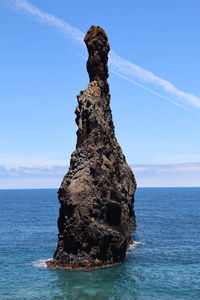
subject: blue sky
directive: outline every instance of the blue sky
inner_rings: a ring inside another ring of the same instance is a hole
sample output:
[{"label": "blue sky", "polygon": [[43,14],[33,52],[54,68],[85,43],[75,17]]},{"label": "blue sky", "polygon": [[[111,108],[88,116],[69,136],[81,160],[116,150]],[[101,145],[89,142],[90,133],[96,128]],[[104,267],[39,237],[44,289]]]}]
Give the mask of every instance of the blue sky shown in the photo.
[{"label": "blue sky", "polygon": [[[200,4],[198,0],[185,1],[177,0],[161,1],[157,0],[123,1],[80,1],[50,0],[46,1],[32,0],[28,2],[20,0],[13,1],[0,0],[1,39],[0,122],[0,165],[3,171],[15,168],[25,167],[31,170],[35,169],[37,175],[40,168],[51,168],[55,166],[67,166],[76,141],[76,130],[74,110],[77,103],[76,95],[88,85],[88,77],[85,67],[87,52],[80,40],[91,25],[100,25],[106,30],[112,50],[110,58],[110,77],[111,103],[117,136],[129,164],[134,166],[141,186],[170,185],[186,186],[197,185],[200,156],[199,124],[200,120],[200,87],[199,83],[200,63],[199,55],[200,51],[200,21],[199,16]],[[23,187],[42,187],[39,179],[26,185],[24,181],[18,186],[14,176],[11,184],[5,179],[0,188],[16,186]],[[163,175],[163,184],[155,170],[155,165],[164,170],[177,170],[177,176],[171,183],[170,176]],[[48,183],[48,175],[43,187],[56,186],[62,175],[59,179]],[[148,166],[144,174],[140,166]]]}]

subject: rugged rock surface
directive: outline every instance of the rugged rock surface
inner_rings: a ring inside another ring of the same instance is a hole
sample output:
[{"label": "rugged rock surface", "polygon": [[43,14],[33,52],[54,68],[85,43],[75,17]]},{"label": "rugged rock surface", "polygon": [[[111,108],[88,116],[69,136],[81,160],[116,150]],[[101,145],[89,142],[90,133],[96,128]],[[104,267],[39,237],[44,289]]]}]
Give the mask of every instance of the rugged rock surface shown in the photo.
[{"label": "rugged rock surface", "polygon": [[85,39],[89,54],[89,58],[87,64],[87,68],[90,79],[90,83],[84,91],[81,91],[78,97],[78,106],[76,109],[76,122],[78,126],[76,150],[71,155],[70,167],[61,184],[58,194],[59,200],[61,205],[58,220],[58,227],[59,231],[57,248],[55,252],[53,260],[48,261],[48,266],[57,268],[74,269],[91,268],[108,266],[120,262],[124,259],[127,248],[131,242],[131,233],[135,226],[135,218],[133,206],[134,202],[134,194],[136,187],[136,183],[131,170],[127,164],[121,149],[115,137],[114,128],[110,106],[110,100],[109,87],[107,82],[108,74],[107,61],[110,48],[107,37],[103,29],[97,26],[92,26],[86,34]]}]

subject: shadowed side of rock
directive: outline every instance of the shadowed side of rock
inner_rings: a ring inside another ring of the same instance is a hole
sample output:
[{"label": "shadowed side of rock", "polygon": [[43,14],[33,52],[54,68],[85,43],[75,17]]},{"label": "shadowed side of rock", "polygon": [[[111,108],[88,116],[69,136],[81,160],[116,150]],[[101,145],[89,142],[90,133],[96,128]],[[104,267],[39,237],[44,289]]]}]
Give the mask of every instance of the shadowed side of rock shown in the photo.
[{"label": "shadowed side of rock", "polygon": [[47,262],[50,267],[65,269],[85,269],[108,266],[123,261],[128,246],[131,242],[131,233],[135,226],[135,218],[133,206],[134,202],[134,194],[136,187],[136,183],[131,170],[127,164],[121,149],[115,137],[114,127],[110,107],[110,100],[109,87],[107,82],[108,74],[107,61],[110,48],[107,37],[103,29],[99,27],[92,26],[84,38],[88,49],[89,55],[87,66],[90,79],[90,83],[84,91],[81,91],[78,97],[78,105],[76,109],[76,122],[78,126],[76,150],[71,155],[70,167],[61,184],[58,195],[61,206],[59,211],[58,226],[59,231],[57,248],[55,252],[53,260]]}]

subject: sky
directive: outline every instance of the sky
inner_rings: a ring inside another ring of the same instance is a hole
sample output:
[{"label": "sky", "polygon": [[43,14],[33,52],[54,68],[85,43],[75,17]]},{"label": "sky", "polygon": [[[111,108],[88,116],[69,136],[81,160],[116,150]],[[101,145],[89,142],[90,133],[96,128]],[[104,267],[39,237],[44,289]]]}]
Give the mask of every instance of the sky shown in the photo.
[{"label": "sky", "polygon": [[1,43],[0,102],[0,188],[25,188],[58,187],[69,163],[70,156],[75,147],[76,139],[76,130],[74,110],[77,104],[76,96],[88,85],[88,76],[85,68],[87,53],[83,40],[85,34],[91,25],[99,25],[105,29],[112,49],[109,58],[109,80],[111,95],[111,105],[117,138],[125,154],[127,161],[133,169],[139,186],[200,186],[200,141],[199,137],[200,109],[200,87],[199,83],[200,67],[200,21],[199,17],[200,5],[199,0],[170,0],[166,1],[152,0],[97,1],[35,0],[0,0]]}]

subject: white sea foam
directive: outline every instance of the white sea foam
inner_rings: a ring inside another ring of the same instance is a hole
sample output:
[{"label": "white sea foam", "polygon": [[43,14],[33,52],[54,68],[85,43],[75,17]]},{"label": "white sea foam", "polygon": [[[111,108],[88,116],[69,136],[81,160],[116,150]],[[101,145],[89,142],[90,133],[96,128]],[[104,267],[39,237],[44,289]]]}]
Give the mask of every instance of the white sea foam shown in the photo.
[{"label": "white sea foam", "polygon": [[[33,267],[43,269],[43,268],[47,268],[47,263],[45,263],[53,258],[48,258],[50,259],[38,259],[34,261],[31,263]],[[132,251],[132,250],[140,245],[144,244],[143,242],[139,241],[134,241],[129,247],[127,250],[128,252]]]},{"label": "white sea foam", "polygon": [[39,259],[32,262],[32,266],[36,268],[47,268],[47,266],[46,262],[50,260],[51,260],[51,258],[49,259]]},{"label": "white sea foam", "polygon": [[128,251],[134,250],[133,249],[140,245],[145,244],[143,242],[139,241],[135,241],[129,246]]}]

